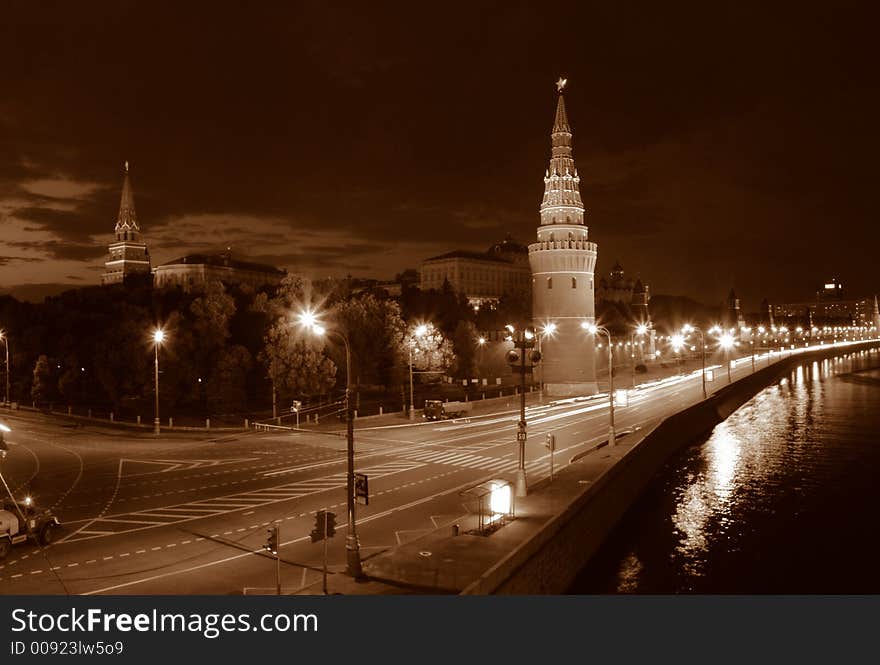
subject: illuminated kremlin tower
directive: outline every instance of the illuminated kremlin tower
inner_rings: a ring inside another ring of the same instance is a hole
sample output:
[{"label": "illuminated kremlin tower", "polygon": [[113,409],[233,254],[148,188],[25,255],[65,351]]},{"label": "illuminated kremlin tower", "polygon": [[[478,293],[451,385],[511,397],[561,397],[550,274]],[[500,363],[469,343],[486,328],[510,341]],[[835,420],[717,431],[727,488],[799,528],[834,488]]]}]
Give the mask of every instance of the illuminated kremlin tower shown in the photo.
[{"label": "illuminated kremlin tower", "polygon": [[537,242],[529,245],[529,259],[532,273],[533,315],[535,326],[546,331],[541,342],[543,380],[545,393],[554,396],[570,396],[598,393],[595,364],[595,338],[584,329],[584,324],[595,323],[594,296],[594,275],[598,246],[588,240],[588,229],[584,222],[585,211],[579,192],[579,178],[572,154],[572,136],[562,92],[567,80],[560,78],[557,84],[558,96],[555,120],[551,135],[551,159],[544,179],[545,189],[540,211],[540,225],[537,231]]},{"label": "illuminated kremlin tower", "polygon": [[109,259],[105,264],[106,271],[101,278],[103,285],[119,283],[123,282],[125,278],[133,274],[150,274],[151,268],[149,255],[146,245],[142,242],[135,209],[128,162],[125,162],[124,180],[119,211],[115,228],[115,241],[109,245]]}]

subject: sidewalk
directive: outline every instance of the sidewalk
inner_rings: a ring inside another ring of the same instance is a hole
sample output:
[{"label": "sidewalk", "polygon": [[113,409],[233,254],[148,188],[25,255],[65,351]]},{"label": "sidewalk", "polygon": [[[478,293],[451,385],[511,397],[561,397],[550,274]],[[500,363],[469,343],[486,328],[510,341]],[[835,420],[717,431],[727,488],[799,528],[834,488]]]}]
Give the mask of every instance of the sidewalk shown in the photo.
[{"label": "sidewalk", "polygon": [[[523,545],[537,545],[544,540],[537,535],[555,520],[563,519],[568,510],[585,496],[584,488],[592,485],[647,435],[651,428],[643,428],[636,433],[621,437],[612,449],[602,442],[556,473],[552,482],[547,478],[537,481],[531,480],[528,497],[515,499],[514,518],[488,536],[472,535],[465,533],[476,526],[476,515],[457,522],[460,535],[454,535],[452,522],[426,535],[362,560],[366,581],[357,581],[345,574],[342,567],[333,568],[336,573],[328,577],[328,594],[460,594],[509,559],[526,555]],[[306,595],[322,594],[319,582],[299,592]]]}]

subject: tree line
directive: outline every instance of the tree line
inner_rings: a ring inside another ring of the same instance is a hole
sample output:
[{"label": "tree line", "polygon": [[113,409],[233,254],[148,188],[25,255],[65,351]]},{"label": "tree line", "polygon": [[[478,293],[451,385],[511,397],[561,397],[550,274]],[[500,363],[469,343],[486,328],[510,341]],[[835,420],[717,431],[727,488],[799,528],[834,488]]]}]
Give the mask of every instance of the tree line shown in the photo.
[{"label": "tree line", "polygon": [[[36,304],[0,296],[0,325],[10,337],[12,400],[27,403],[82,406],[123,414],[152,414],[154,345],[152,331],[161,326],[166,336],[160,347],[160,407],[164,415],[184,414],[201,417],[266,412],[274,396],[280,405],[300,400],[306,403],[338,397],[346,386],[345,348],[334,335],[316,336],[298,324],[298,314],[308,308],[316,312],[325,327],[345,331],[351,344],[352,382],[356,388],[399,395],[408,380],[410,358],[421,379],[440,376],[467,377],[473,374],[479,330],[497,329],[528,317],[528,302],[524,294],[476,310],[446,285],[441,291],[423,292],[409,284],[397,298],[380,289],[358,291],[351,279],[330,279],[313,282],[290,274],[278,286],[259,289],[213,282],[197,293],[175,288],[154,288],[149,279],[132,279],[121,285],[75,289]],[[418,325],[425,324],[424,335],[415,334]]]}]

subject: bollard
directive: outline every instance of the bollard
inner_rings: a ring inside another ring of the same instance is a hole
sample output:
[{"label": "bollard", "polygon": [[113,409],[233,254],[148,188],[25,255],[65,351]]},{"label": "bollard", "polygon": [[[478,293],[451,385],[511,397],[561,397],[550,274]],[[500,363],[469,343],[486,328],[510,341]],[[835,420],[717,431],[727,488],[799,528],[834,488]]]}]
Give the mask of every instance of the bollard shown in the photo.
[{"label": "bollard", "polygon": [[71,415],[72,411],[72,407],[69,405],[67,410],[67,414],[70,415]]},{"label": "bollard", "polygon": [[383,409],[382,405],[379,405],[379,414],[380,416],[383,415]]},{"label": "bollard", "polygon": [[314,421],[316,425],[317,425],[319,421],[319,417],[318,413],[315,413],[315,417]]},{"label": "bollard", "polygon": [[210,429],[210,418],[206,418],[206,429]]},{"label": "bollard", "polygon": [[140,425],[141,425],[141,417],[139,414],[137,417],[137,424]]},{"label": "bollard", "polygon": [[92,418],[92,411],[90,407],[88,410],[88,418]]},{"label": "bollard", "polygon": [[460,529],[459,524],[453,524],[452,527],[452,535],[454,536],[458,536],[460,532]]},{"label": "bollard", "polygon": [[357,410],[353,410],[353,418],[357,420],[358,414]]},{"label": "bollard", "polygon": [[281,417],[279,416],[275,419],[276,421],[276,425],[280,425],[281,423]]},{"label": "bollard", "polygon": [[169,417],[169,428],[173,427],[173,418]]},{"label": "bollard", "polygon": [[112,423],[114,420],[114,413],[112,412],[111,411],[109,415],[109,419]]},{"label": "bollard", "polygon": [[483,392],[482,395],[482,400],[485,400],[486,399],[485,394],[485,392]]},{"label": "bollard", "polygon": [[248,419],[244,419],[244,428],[247,429],[249,428],[249,421]]}]

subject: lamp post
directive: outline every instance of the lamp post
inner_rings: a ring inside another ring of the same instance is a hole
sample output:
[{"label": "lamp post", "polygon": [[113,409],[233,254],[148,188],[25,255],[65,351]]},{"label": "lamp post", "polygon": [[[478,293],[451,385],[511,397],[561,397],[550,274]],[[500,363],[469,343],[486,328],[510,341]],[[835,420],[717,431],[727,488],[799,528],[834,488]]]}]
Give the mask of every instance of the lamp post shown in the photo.
[{"label": "lamp post", "polygon": [[[414,401],[413,360],[413,349],[415,345],[415,340],[412,340],[409,346],[409,372],[410,394],[409,419],[414,421],[415,415]],[[422,324],[415,329],[415,336],[419,338],[423,337],[427,332],[428,329],[426,325]]]},{"label": "lamp post", "polygon": [[728,383],[731,383],[731,374],[729,354],[730,349],[734,346],[734,339],[732,335],[728,333],[723,333],[719,339],[720,346],[725,350],[725,361],[727,365],[727,369]]},{"label": "lamp post", "polygon": [[705,400],[707,397],[706,374],[705,359],[706,361],[704,332],[699,328],[690,324],[685,324],[682,331],[686,334],[690,332],[695,332],[699,334],[701,346],[701,378],[703,397]]},{"label": "lamp post", "polygon": [[11,403],[10,400],[10,367],[9,344],[8,334],[4,331],[0,331],[0,340],[3,340],[5,348],[5,402],[7,406]]},{"label": "lamp post", "polygon": [[632,387],[634,390],[636,386],[635,367],[636,360],[635,353],[635,336],[637,333],[640,337],[646,334],[648,328],[647,324],[642,323],[637,326],[635,330],[631,334],[630,346],[631,354]]},{"label": "lamp post", "polygon": [[153,332],[154,349],[155,353],[154,370],[155,400],[154,423],[154,433],[158,435],[160,431],[159,398],[159,347],[165,338],[165,334],[162,329],[158,328]]},{"label": "lamp post", "polygon": [[616,442],[615,437],[614,410],[614,395],[613,372],[612,338],[608,329],[604,327],[584,322],[581,327],[594,335],[599,334],[603,334],[607,337],[608,345],[608,360],[609,382],[609,414],[610,418],[609,431],[609,446],[614,446]]},{"label": "lamp post", "polygon": [[342,340],[345,349],[346,359],[346,389],[345,394],[347,426],[346,430],[347,448],[347,479],[346,488],[347,496],[348,528],[346,538],[346,551],[347,573],[356,579],[362,579],[364,576],[360,557],[359,544],[356,532],[354,466],[354,437],[353,414],[351,398],[351,351],[349,339],[342,330],[329,330],[319,323],[313,313],[307,311],[299,315],[299,322],[314,334],[320,336],[327,334],[333,334]]}]

